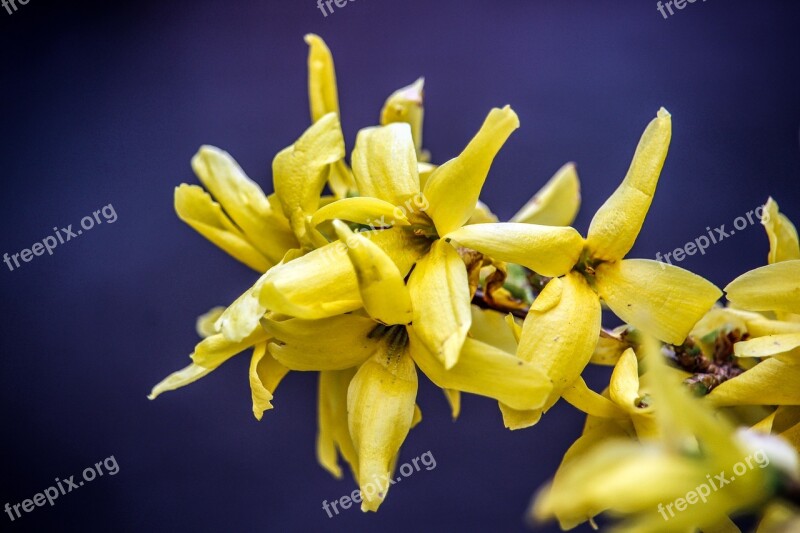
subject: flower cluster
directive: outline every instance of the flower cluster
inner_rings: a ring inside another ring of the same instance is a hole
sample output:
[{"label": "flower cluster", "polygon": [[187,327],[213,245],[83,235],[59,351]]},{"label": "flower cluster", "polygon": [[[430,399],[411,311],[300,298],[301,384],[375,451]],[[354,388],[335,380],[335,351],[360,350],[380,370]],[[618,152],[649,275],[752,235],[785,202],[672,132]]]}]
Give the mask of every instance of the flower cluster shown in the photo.
[{"label": "flower cluster", "polygon": [[[490,110],[481,127],[457,157],[435,166],[422,143],[423,80],[390,94],[381,112],[379,125],[360,130],[348,163],[341,129],[335,71],[330,51],[319,36],[308,35],[309,96],[312,124],[296,141],[275,156],[272,167],[274,193],[268,195],[221,149],[203,146],[191,162],[202,186],[182,184],[174,191],[177,216],[215,244],[260,274],[258,281],[227,308],[215,308],[198,319],[197,330],[203,338],[191,355],[192,363],[155,385],[150,398],[198,380],[238,353],[252,350],[249,374],[254,414],[260,421],[282,379],[291,371],[319,371],[317,456],[321,466],[340,478],[342,457],[361,487],[391,476],[403,441],[422,416],[416,401],[419,371],[440,387],[457,418],[462,391],[497,399],[506,428],[519,429],[532,426],[561,398],[589,414],[584,433],[570,449],[552,484],[541,493],[531,511],[539,518],[556,517],[566,529],[606,511],[632,516],[627,526],[637,531],[720,526],[733,513],[771,501],[798,478],[795,448],[799,448],[800,254],[795,228],[771,200],[764,209],[771,246],[770,265],[741,276],[726,288],[731,307],[717,307],[722,292],[709,281],[678,267],[649,260],[628,258],[653,198],[671,138],[671,116],[663,107],[646,127],[625,178],[594,216],[585,237],[571,227],[580,204],[580,187],[574,165],[565,165],[509,222],[502,222],[478,199],[493,160],[520,122],[510,106]],[[690,489],[712,471],[742,458],[757,440],[774,451],[772,466],[715,495],[700,511],[685,513],[664,526],[655,507]],[[590,391],[580,375],[590,363],[615,367],[607,391]],[[626,324],[612,332],[602,328],[603,304]],[[362,510],[376,511],[387,494],[365,493]],[[733,426],[753,426],[747,433],[736,433]],[[683,388],[705,397],[692,400]]]}]

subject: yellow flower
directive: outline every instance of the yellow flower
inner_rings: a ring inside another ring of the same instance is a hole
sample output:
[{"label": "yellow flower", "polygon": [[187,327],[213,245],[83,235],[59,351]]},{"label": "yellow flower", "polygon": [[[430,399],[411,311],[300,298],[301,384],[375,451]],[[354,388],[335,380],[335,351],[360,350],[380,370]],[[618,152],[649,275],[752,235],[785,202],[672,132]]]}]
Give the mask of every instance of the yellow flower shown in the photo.
[{"label": "yellow flower", "polygon": [[[362,489],[362,510],[375,511],[384,499],[400,447],[412,425],[417,388],[417,367],[442,389],[469,392],[494,398],[519,409],[533,409],[542,405],[551,388],[548,378],[534,365],[522,362],[513,355],[475,339],[467,338],[460,343],[457,363],[448,369],[427,348],[418,333],[427,326],[414,309],[418,305],[426,305],[427,293],[416,294],[411,282],[406,286],[403,274],[391,257],[367,237],[352,232],[348,226],[337,220],[334,226],[354,270],[364,311],[316,319],[291,318],[284,320],[268,317],[263,323],[266,334],[273,338],[268,350],[279,363],[292,370],[323,371],[320,387],[320,422],[318,442],[318,457],[323,466],[337,476],[341,475],[336,448],[350,465]],[[442,263],[446,272],[465,268],[462,259],[451,245],[438,239],[427,255],[418,261],[415,271],[421,277],[417,290],[429,291],[439,279],[430,273],[434,264]],[[468,301],[467,285],[453,297]],[[439,300],[439,306],[454,305],[448,300]]]},{"label": "yellow flower", "polygon": [[498,259],[522,265],[540,274],[554,277],[533,303],[524,325],[518,353],[521,358],[544,367],[554,384],[554,389],[543,410],[520,412],[501,405],[506,426],[515,429],[531,426],[557,401],[563,390],[576,380],[592,356],[600,333],[601,311],[600,298],[623,320],[639,330],[671,343],[681,343],[695,323],[722,294],[714,285],[702,278],[678,267],[648,260],[623,259],[633,245],[649,208],[667,152],[671,136],[671,116],[662,108],[643,134],[627,175],[619,187],[594,216],[585,242],[575,231],[556,234],[536,224],[479,224],[461,227],[446,235],[449,239]]},{"label": "yellow flower", "polygon": [[[642,349],[651,380],[652,400],[656,432],[651,436],[632,440],[605,418],[587,425],[584,435],[570,448],[552,483],[537,496],[532,512],[537,519],[558,518],[563,529],[569,529],[603,512],[628,519],[615,527],[615,531],[647,533],[702,530],[707,531],[717,527],[735,528],[728,517],[736,511],[756,509],[775,494],[783,480],[798,480],[798,457],[782,440],[747,431],[736,432],[728,423],[688,396],[679,383],[672,379],[654,342],[646,341]],[[633,392],[625,386],[615,394],[612,383],[611,395]]]}]

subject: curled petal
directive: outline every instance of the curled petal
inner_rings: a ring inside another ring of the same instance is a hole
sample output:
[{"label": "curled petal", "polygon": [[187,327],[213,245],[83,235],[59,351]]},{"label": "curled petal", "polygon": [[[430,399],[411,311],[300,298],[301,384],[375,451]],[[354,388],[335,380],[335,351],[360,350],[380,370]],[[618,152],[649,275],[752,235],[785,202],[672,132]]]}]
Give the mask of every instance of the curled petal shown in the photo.
[{"label": "curled petal", "polygon": [[786,216],[779,212],[779,207],[776,201],[770,197],[764,207],[761,222],[765,228],[769,239],[770,249],[768,256],[768,262],[771,264],[783,261],[800,259],[800,244],[797,231],[794,225]]},{"label": "curled petal", "polygon": [[361,365],[349,385],[347,397],[347,406],[349,429],[359,461],[359,483],[362,494],[362,511],[376,511],[386,496],[396,456],[412,425],[418,384],[415,364],[405,349],[395,354],[382,350]]},{"label": "curled petal", "polygon": [[671,115],[662,107],[656,117],[647,127],[641,138],[626,176],[621,184],[596,213],[590,225],[587,238],[587,246],[593,258],[608,261],[616,261],[623,258],[632,247],[638,235],[650,206],[668,150],[671,138]]},{"label": "curled petal", "polygon": [[307,34],[304,39],[309,46],[308,65],[308,91],[312,122],[316,122],[328,113],[339,114],[338,94],[334,64],[331,52],[322,38],[314,34]]},{"label": "curled petal", "polygon": [[405,200],[418,194],[420,190],[416,156],[410,128],[407,123],[394,123],[386,126],[365,128],[358,133],[355,148],[352,155],[352,161],[355,178],[360,195],[384,200],[395,205],[401,205]]},{"label": "curled petal", "polygon": [[322,207],[312,216],[311,225],[316,226],[325,221],[339,219],[370,226],[374,228],[399,225],[408,225],[409,222],[403,209],[383,200],[369,197],[354,197],[339,200]]},{"label": "curled petal", "polygon": [[409,279],[409,289],[413,306],[413,323],[419,337],[431,353],[435,354],[446,367],[450,368],[457,362],[461,348],[471,324],[470,296],[468,279],[465,264],[456,250],[448,243],[440,239],[435,242],[428,254],[418,262]]},{"label": "curled petal", "polygon": [[263,342],[256,345],[251,360],[249,374],[254,415],[257,420],[261,420],[265,411],[273,408],[272,401],[275,390],[289,370],[274,359],[267,351],[267,343]]},{"label": "curled petal", "polygon": [[342,477],[342,472],[338,462],[338,454],[342,456],[349,465],[355,478],[358,479],[358,458],[349,431],[347,416],[347,393],[349,385],[356,371],[356,367],[337,371],[322,371],[319,375],[318,398],[318,430],[316,448],[318,462],[337,479]]},{"label": "curled petal", "polygon": [[391,123],[402,122],[409,123],[418,159],[423,156],[422,141],[424,109],[423,104],[423,97],[424,79],[420,78],[412,84],[396,91],[386,100],[381,112],[381,125],[386,125]]}]

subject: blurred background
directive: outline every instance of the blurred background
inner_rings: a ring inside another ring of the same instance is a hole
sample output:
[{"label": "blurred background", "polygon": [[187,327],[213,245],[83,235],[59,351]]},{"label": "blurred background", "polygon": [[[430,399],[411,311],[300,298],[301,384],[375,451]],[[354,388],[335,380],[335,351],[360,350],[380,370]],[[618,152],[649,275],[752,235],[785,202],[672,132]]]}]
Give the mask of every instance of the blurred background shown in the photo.
[{"label": "blurred background", "polygon": [[[225,255],[177,219],[172,208],[173,188],[181,182],[196,183],[188,161],[202,143],[229,150],[253,179],[271,192],[271,158],[308,127],[304,33],[317,32],[328,42],[336,60],[344,131],[350,151],[358,129],[375,123],[386,96],[422,75],[426,78],[425,145],[438,163],[457,155],[493,106],[512,105],[523,122],[494,163],[482,198],[503,218],[509,218],[564,162],[575,161],[582,181],[583,207],[575,226],[584,233],[593,213],[623,178],[641,131],[662,105],[673,114],[674,139],[653,206],[631,257],[655,258],[747,213],[773,195],[790,218],[800,222],[800,82],[798,72],[800,5],[789,1],[698,1],[664,19],[654,1],[408,0],[356,0],[324,17],[313,0],[224,2],[220,0],[110,2],[18,0],[16,13],[0,8],[0,178],[0,253],[14,254],[111,203],[118,216],[12,271],[1,263],[0,401],[3,407],[0,453],[0,505],[17,503],[113,454],[120,469],[14,521],[0,513],[2,531],[357,531],[456,530],[526,531],[524,513],[534,492],[552,475],[569,444],[579,435],[583,417],[562,401],[535,428],[512,433],[504,429],[495,401],[465,395],[460,420],[453,422],[442,393],[423,379],[419,401],[424,419],[404,443],[401,463],[430,451],[438,464],[395,485],[379,513],[365,515],[353,507],[330,519],[321,505],[353,491],[354,481],[333,479],[315,463],[316,375],[293,373],[280,385],[272,409],[259,424],[252,416],[247,375],[249,356],[237,356],[197,384],[149,402],[145,397],[155,383],[183,365],[197,340],[194,319],[213,306],[228,304],[256,279],[256,274]],[[757,223],[679,264],[723,286],[745,270],[765,264],[768,242]],[[589,384],[601,389],[608,373],[592,369]]]}]

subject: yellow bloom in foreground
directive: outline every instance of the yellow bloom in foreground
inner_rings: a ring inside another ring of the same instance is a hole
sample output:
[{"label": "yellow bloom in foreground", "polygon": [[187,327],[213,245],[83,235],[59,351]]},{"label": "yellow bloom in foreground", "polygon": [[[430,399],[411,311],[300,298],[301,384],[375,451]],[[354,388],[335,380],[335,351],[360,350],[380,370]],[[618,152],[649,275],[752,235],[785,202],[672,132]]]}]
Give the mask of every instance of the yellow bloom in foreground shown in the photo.
[{"label": "yellow bloom in foreground", "polygon": [[[798,480],[798,457],[782,440],[746,432],[736,432],[725,422],[688,395],[679,382],[671,380],[655,342],[645,342],[644,359],[652,379],[652,402],[658,429],[656,438],[643,438],[636,442],[609,431],[603,426],[587,427],[586,433],[568,452],[552,483],[537,496],[532,513],[539,519],[558,518],[563,529],[570,529],[602,512],[627,519],[613,529],[617,531],[646,533],[703,530],[726,527],[736,531],[728,516],[738,511],[755,509],[774,495],[782,479]],[[613,435],[599,442],[586,439],[594,431]]]},{"label": "yellow bloom in foreground", "polygon": [[[553,392],[544,407],[546,411],[579,376],[592,356],[600,333],[601,299],[622,319],[637,329],[670,343],[681,343],[697,320],[714,304],[722,292],[706,280],[678,267],[648,260],[624,259],[636,239],[650,205],[667,152],[671,136],[671,116],[662,108],[643,134],[627,175],[619,187],[594,216],[585,241],[574,232],[558,234],[543,231],[541,226],[526,224],[479,224],[462,227],[445,236],[456,242],[500,260],[520,264],[544,276],[554,276],[532,305],[524,325],[518,355],[523,359],[544,367],[554,384]],[[516,429],[536,424],[543,411],[519,412],[501,405],[506,426]],[[571,259],[568,264],[543,264],[542,258],[556,248]]]},{"label": "yellow bloom in foreground", "polygon": [[[335,230],[347,247],[347,255],[354,269],[364,311],[313,320],[294,318],[285,320],[265,319],[265,333],[274,339],[269,345],[269,351],[279,363],[292,370],[333,372],[319,384],[327,389],[329,402],[320,406],[320,434],[318,440],[318,458],[327,469],[338,476],[341,472],[336,460],[336,448],[349,463],[363,491],[362,510],[375,512],[385,497],[399,450],[412,425],[417,389],[417,367],[441,388],[479,394],[500,400],[519,409],[533,409],[542,405],[552,387],[545,375],[532,364],[522,362],[513,355],[473,339],[465,339],[460,347],[458,362],[449,370],[428,349],[417,333],[425,324],[415,319],[414,306],[424,301],[405,285],[403,274],[389,255],[365,236],[353,233],[345,224],[335,220]],[[416,269],[425,273],[433,261],[464,264],[450,244],[438,239],[426,257],[418,262]],[[354,374],[349,368],[359,367]]]}]

